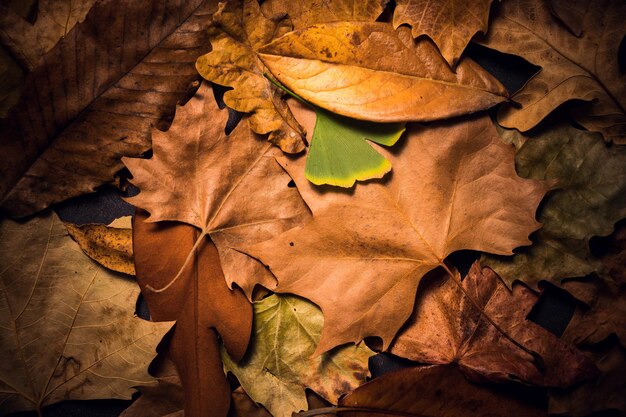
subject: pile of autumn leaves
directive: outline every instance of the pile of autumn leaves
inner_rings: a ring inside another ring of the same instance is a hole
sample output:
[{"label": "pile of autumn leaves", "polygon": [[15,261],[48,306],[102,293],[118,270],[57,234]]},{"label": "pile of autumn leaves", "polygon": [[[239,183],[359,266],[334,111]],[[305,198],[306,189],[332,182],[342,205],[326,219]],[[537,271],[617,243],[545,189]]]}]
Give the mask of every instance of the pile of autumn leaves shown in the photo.
[{"label": "pile of autumn leaves", "polygon": [[[179,5],[107,0],[67,9],[62,41],[54,43],[54,6],[39,4],[42,26],[27,29],[11,12],[1,19],[2,39],[23,66],[32,70],[17,90],[4,79],[2,98],[8,115],[2,122],[2,208],[13,217],[24,217],[111,180],[123,161],[140,193],[128,199],[137,209],[136,216],[108,225],[64,225],[51,210],[22,222],[4,219],[0,225],[0,282],[0,351],[11,360],[0,365],[0,414],[35,409],[66,399],[129,398],[136,386],[143,394],[122,416],[227,416],[290,416],[292,412],[334,405],[356,415],[547,415],[545,408],[498,390],[493,383],[512,382],[550,388],[549,413],[581,416],[608,409],[625,410],[624,232],[614,225],[626,215],[625,80],[617,59],[626,7],[621,1],[576,2],[507,0],[494,5],[488,30],[490,2],[395,1],[395,8],[377,1],[288,2],[273,0],[195,1]],[[543,68],[511,99],[499,81],[462,53],[478,30],[487,34],[473,40],[501,52],[516,54]],[[581,306],[560,338],[526,318],[537,302],[542,280],[569,291]],[[368,381],[368,359],[381,350],[421,364]],[[133,317],[138,287],[111,270],[136,276],[154,322]],[[481,256],[467,271],[458,272],[449,255],[467,249]],[[226,134],[230,113],[218,101],[245,116]],[[223,371],[232,373],[242,386],[232,393]],[[591,253],[591,237],[603,237],[604,251]],[[578,99],[557,116],[549,116],[558,106]],[[231,88],[216,101],[214,85]],[[498,104],[497,125],[485,112]],[[136,158],[151,146],[151,158]],[[196,70],[208,81],[195,82]]]}]

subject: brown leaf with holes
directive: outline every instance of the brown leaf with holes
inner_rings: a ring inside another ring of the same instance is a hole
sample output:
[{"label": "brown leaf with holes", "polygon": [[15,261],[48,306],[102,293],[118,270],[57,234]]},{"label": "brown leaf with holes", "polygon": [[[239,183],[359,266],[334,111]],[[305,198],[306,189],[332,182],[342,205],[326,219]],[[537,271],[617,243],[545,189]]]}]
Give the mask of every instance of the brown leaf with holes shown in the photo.
[{"label": "brown leaf with holes", "polygon": [[181,2],[172,0],[156,1],[109,0],[97,2],[82,23],[77,25],[51,50],[47,53],[26,80],[21,98],[7,118],[0,121],[0,153],[5,161],[0,167],[0,206],[13,216],[24,216],[40,210],[53,203],[87,192],[102,184],[113,180],[114,174],[122,168],[120,157],[126,155],[138,156],[150,148],[150,129],[153,124],[165,129],[173,115],[176,102],[188,98],[190,83],[197,79],[194,63],[197,56],[207,51],[209,45],[206,31],[213,6],[213,0],[196,0]]},{"label": "brown leaf with holes", "polygon": [[498,275],[489,268],[483,268],[476,261],[462,282],[464,291],[478,301],[479,307],[503,330],[517,342],[541,355],[546,369],[539,369],[531,356],[506,339],[489,323],[485,321],[480,311],[470,301],[454,280],[441,276],[434,276],[421,286],[413,314],[392,345],[390,352],[405,358],[424,363],[440,364],[457,363],[464,374],[474,381],[504,381],[515,379],[536,385],[562,387],[571,385],[594,376],[597,371],[591,362],[580,352],[541,327],[525,318],[539,298],[524,285],[516,285],[511,292]]},{"label": "brown leaf with holes", "polygon": [[277,292],[292,293],[308,298],[321,307],[325,317],[324,329],[318,347],[318,353],[347,342],[357,342],[368,336],[380,336],[385,348],[411,313],[418,284],[427,272],[441,265],[450,253],[464,248],[499,253],[511,253],[515,247],[529,244],[528,235],[539,227],[534,217],[536,208],[547,188],[541,181],[521,179],[515,174],[513,149],[501,142],[489,118],[483,116],[460,122],[446,122],[423,127],[414,125],[407,128],[407,138],[394,150],[376,149],[393,163],[394,171],[390,180],[359,184],[354,190],[344,191],[311,185],[304,177],[304,157],[294,161],[284,158],[278,159],[294,180],[301,194],[313,212],[313,218],[305,226],[288,231],[277,237],[254,246],[246,246],[245,250],[268,266],[278,279]]}]

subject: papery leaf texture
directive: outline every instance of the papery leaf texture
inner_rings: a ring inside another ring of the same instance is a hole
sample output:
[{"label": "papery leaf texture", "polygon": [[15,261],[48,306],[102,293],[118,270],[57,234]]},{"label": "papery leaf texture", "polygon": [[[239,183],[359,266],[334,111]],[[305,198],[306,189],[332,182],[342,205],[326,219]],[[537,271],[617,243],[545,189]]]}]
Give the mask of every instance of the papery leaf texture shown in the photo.
[{"label": "papery leaf texture", "polygon": [[521,179],[514,172],[513,149],[501,142],[489,117],[483,116],[460,122],[442,122],[425,127],[415,125],[407,128],[407,136],[391,151],[379,148],[379,152],[392,163],[395,172],[387,181],[359,184],[350,192],[320,188],[309,183],[304,177],[304,157],[296,160],[279,159],[296,184],[300,193],[313,212],[313,218],[306,224],[260,244],[247,246],[243,249],[266,264],[278,279],[277,292],[297,294],[314,302],[324,311],[325,326],[317,352],[322,352],[347,342],[357,342],[368,336],[381,336],[385,348],[411,313],[418,284],[426,273],[442,265],[446,257],[457,250],[470,249],[509,255],[516,246],[529,244],[528,235],[539,227],[534,217],[536,208],[547,188],[541,181]]},{"label": "papery leaf texture", "polygon": [[[216,245],[227,282],[239,285],[250,298],[256,282],[270,289],[276,285],[275,277],[258,262],[235,249],[246,243],[261,242],[297,225],[310,215],[297,190],[288,187],[289,177],[275,160],[280,151],[252,132],[243,121],[227,136],[223,130],[229,115],[226,110],[219,110],[208,83],[203,85],[194,97],[183,107],[179,109],[175,121],[168,132],[153,131],[153,157],[149,159],[124,158],[124,162],[134,177],[132,181],[140,190],[140,194],[127,200],[150,213],[149,222],[176,221],[197,227],[200,232],[194,249],[208,236]],[[180,274],[190,262],[185,262],[171,279]],[[194,252],[190,247],[188,261]]]},{"label": "papery leaf texture", "polygon": [[8,110],[13,107],[18,100],[21,93],[21,89],[24,73],[20,66],[15,59],[13,59],[9,52],[0,44],[0,119],[6,117]]},{"label": "papery leaf texture", "polygon": [[378,122],[424,121],[453,117],[489,108],[507,99],[507,92],[500,82],[470,59],[464,59],[453,72],[429,39],[414,41],[408,27],[400,27],[396,32],[390,23],[372,22],[335,22],[316,25],[286,34],[260,49],[260,58],[278,81],[308,102],[334,113],[353,118]]},{"label": "papery leaf texture", "polygon": [[590,3],[590,0],[549,0],[550,12],[575,35],[579,37],[582,33],[585,16]]},{"label": "papery leaf texture", "polygon": [[50,204],[91,191],[96,187],[113,180],[114,174],[122,168],[120,156],[139,156],[150,148],[150,132],[152,124],[166,129],[173,115],[176,103],[189,97],[189,89],[198,78],[194,65],[195,58],[209,48],[207,30],[209,14],[213,7],[212,0],[172,1],[155,1],[107,0],[96,3],[83,22],[77,25],[51,50],[46,54],[25,81],[21,98],[6,119],[0,120],[0,153],[4,160],[0,167],[0,206],[11,215],[21,217],[41,210]]},{"label": "papery leaf texture", "polygon": [[139,289],[133,281],[108,271],[84,255],[78,246],[68,235],[63,224],[54,213],[47,213],[22,224],[6,219],[0,223],[0,263],[3,267],[0,276],[2,295],[0,299],[0,351],[6,360],[0,361],[1,415],[24,410],[40,410],[43,406],[65,400],[80,400],[109,398],[130,399],[136,385],[155,382],[146,369],[156,354],[156,346],[173,323],[154,323],[140,319],[134,315]]},{"label": "papery leaf texture", "polygon": [[[543,68],[511,99],[516,103],[505,104],[499,111],[498,120],[501,125],[525,132],[533,128],[557,107],[570,100],[580,100],[585,102],[574,107],[572,115],[578,123],[591,131],[601,132],[606,140],[626,145],[626,76],[620,69],[618,58],[619,45],[626,33],[623,17],[626,13],[626,4],[620,0],[588,1],[582,22],[582,35],[578,38],[551,15],[548,0],[513,0],[503,2],[494,14],[487,37],[480,41],[483,45],[506,53],[518,55]],[[575,1],[570,7],[579,8],[582,1]]]},{"label": "papery leaf texture", "polygon": [[549,126],[528,138],[513,130],[501,131],[504,141],[517,144],[516,165],[518,173],[525,178],[556,181],[555,188],[545,199],[537,216],[543,227],[532,237],[533,245],[519,250],[513,257],[485,257],[483,263],[492,267],[509,286],[518,278],[535,289],[540,280],[547,280],[559,285],[563,278],[584,276],[592,272],[601,273],[606,269],[599,260],[591,255],[588,242],[592,236],[607,236],[613,231],[615,223],[626,216],[626,172],[623,168],[626,163],[626,150],[619,147],[605,145],[600,134],[583,131],[562,123]]},{"label": "papery leaf texture", "polygon": [[387,1],[385,0],[314,0],[307,2],[286,2],[283,0],[268,0],[261,3],[261,10],[268,16],[273,16],[282,14],[286,14],[290,19],[296,29],[305,28],[315,24],[342,21],[374,21],[380,16],[384,9]]},{"label": "papery leaf texture", "polygon": [[444,58],[451,66],[455,66],[471,38],[478,32],[486,33],[488,24],[489,12],[492,0],[421,0],[417,1],[411,0],[397,0],[393,18],[393,24],[395,28],[405,23],[412,27],[412,35],[416,38],[423,35],[429,36],[437,45]]},{"label": "papery leaf texture", "polygon": [[291,30],[291,25],[282,17],[269,18],[265,16],[256,0],[229,0],[221,4],[219,9],[213,16],[213,26],[210,32],[211,52],[198,58],[196,64],[197,71],[207,80],[233,89],[225,93],[223,98],[226,105],[237,111],[249,113],[248,124],[253,131],[260,134],[269,134],[268,140],[277,145],[284,151],[290,153],[297,153],[303,150],[305,145],[304,138],[305,133],[294,118],[285,102],[281,99],[282,91],[272,84],[264,75],[268,71],[258,57],[258,49],[275,38]]},{"label": "papery leaf texture", "polygon": [[[421,286],[412,316],[392,344],[390,352],[402,357],[424,363],[442,364],[457,363],[462,371],[469,379],[477,381],[496,381],[519,380],[535,385],[559,387],[568,386],[595,376],[597,371],[592,363],[582,352],[562,341],[545,329],[526,318],[539,298],[524,285],[516,285],[511,292],[491,268],[483,268],[476,261],[462,282],[463,291],[451,277],[436,276]],[[517,342],[541,355],[544,369],[538,369],[533,357],[513,344],[482,317],[486,314]],[[467,298],[466,293],[471,295],[478,303],[480,310]]]},{"label": "papery leaf texture", "polygon": [[235,374],[244,389],[253,400],[261,404],[275,417],[290,417],[291,413],[307,409],[305,388],[309,388],[328,400],[335,403],[339,397],[363,383],[368,375],[368,358],[375,353],[364,345],[347,345],[319,355],[313,355],[323,327],[324,318],[319,308],[310,302],[294,296],[274,294],[254,303],[254,319],[253,334],[249,350],[241,362],[237,363],[226,354],[223,355],[225,369]]}]

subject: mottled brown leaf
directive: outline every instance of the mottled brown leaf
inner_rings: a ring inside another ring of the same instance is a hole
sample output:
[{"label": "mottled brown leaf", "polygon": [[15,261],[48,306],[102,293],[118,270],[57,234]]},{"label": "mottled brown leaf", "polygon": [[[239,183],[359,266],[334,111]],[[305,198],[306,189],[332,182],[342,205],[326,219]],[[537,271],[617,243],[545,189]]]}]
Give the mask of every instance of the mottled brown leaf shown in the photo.
[{"label": "mottled brown leaf", "polygon": [[304,28],[315,24],[342,21],[375,21],[384,10],[387,0],[315,0],[304,2],[287,2],[283,0],[268,0],[261,3],[261,8],[266,16],[274,16],[282,14],[287,14],[296,29]]}]

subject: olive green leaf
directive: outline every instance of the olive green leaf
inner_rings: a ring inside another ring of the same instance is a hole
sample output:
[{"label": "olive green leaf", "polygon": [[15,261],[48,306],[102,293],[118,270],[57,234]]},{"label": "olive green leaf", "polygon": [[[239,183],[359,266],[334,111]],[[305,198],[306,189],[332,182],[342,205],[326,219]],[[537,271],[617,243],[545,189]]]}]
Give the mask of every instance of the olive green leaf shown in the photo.
[{"label": "olive green leaf", "polygon": [[501,130],[501,136],[505,142],[511,143],[517,148],[516,165],[519,175],[528,178],[555,181],[555,190],[546,197],[539,211],[538,219],[544,226],[532,236],[533,246],[522,248],[513,257],[484,256],[484,264],[491,266],[510,286],[515,279],[521,279],[533,287],[541,280],[549,280],[558,285],[563,278],[583,276],[593,272],[604,274],[602,263],[590,253],[588,242],[592,236],[607,236],[613,231],[615,223],[626,215],[626,148],[604,144],[600,134],[580,130],[568,125],[561,124],[548,127],[535,136],[526,138],[515,130]]},{"label": "olive green leaf", "polygon": [[274,294],[254,304],[254,321],[252,338],[246,357],[238,364],[233,361],[223,349],[222,352],[225,368],[235,374],[244,389],[255,402],[263,404],[274,417],[290,417],[292,412],[308,409],[304,388],[310,388],[329,401],[336,403],[338,397],[364,383],[368,373],[368,358],[375,353],[363,345],[346,345],[320,355],[313,357],[323,326],[323,315],[320,309],[312,303],[292,295],[280,295]]}]

